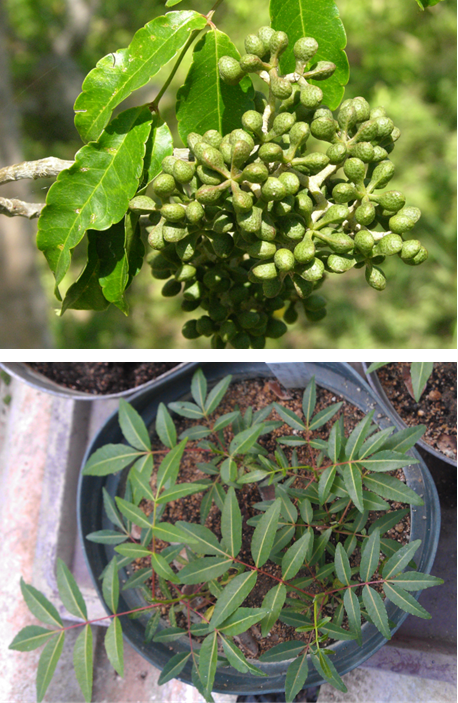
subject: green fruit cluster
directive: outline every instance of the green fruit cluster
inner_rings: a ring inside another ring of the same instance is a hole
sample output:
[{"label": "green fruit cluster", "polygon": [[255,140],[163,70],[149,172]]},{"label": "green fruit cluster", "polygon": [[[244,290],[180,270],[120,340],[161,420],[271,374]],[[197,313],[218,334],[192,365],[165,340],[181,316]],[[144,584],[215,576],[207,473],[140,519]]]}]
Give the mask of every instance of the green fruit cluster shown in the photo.
[{"label": "green fruit cluster", "polygon": [[[427,259],[427,251],[418,240],[405,238],[421,216],[418,208],[406,205],[404,194],[396,190],[384,190],[394,174],[394,165],[389,158],[400,133],[382,107],[372,109],[363,97],[343,101],[336,115],[322,103],[323,93],[317,85],[308,82],[328,79],[336,67],[329,62],[312,63],[319,46],[313,38],[305,37],[295,43],[296,73],[279,76],[278,58],[288,45],[287,34],[264,27],[244,40],[246,52],[239,60],[223,56],[218,64],[222,80],[233,85],[250,72],[258,73],[268,85],[269,94],[255,93],[255,108],[244,113],[241,126],[225,136],[214,130],[188,134],[189,161],[168,155],[162,163],[163,172],[153,181],[154,200],[145,196],[134,198],[130,208],[149,215],[148,241],[153,251],[148,258],[154,278],[164,279],[163,296],[183,295],[182,309],[189,312],[199,309],[204,313],[183,325],[185,338],[211,337],[212,348],[264,348],[267,337],[280,338],[298,317],[298,307],[302,307],[309,322],[318,321],[326,315],[326,300],[317,292],[328,273],[342,274],[353,268],[364,268],[367,283],[376,290],[384,290],[387,281],[381,265],[387,256],[397,255],[405,263],[414,267]],[[310,137],[330,144],[325,151],[306,147]]]}]

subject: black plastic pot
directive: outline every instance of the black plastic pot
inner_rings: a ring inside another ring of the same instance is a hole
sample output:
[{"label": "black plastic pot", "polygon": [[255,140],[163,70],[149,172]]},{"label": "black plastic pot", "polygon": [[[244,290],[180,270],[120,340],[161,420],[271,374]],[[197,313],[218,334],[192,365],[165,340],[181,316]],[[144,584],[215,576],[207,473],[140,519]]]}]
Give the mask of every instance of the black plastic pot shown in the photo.
[{"label": "black plastic pot", "polygon": [[[84,535],[97,530],[114,528],[103,512],[102,499],[102,486],[113,496],[117,494],[122,479],[121,475],[102,477],[80,476],[78,491],[78,515],[79,531],[87,564],[100,597],[103,601],[99,576],[114,553],[111,547],[86,541]],[[176,375],[174,381],[165,380],[156,384],[153,389],[138,394],[130,400],[148,425],[152,424],[160,401],[168,403],[188,396],[193,373],[197,367],[201,367],[211,387],[222,377],[231,373],[234,380],[259,377],[274,377],[272,372],[265,363],[204,363],[190,364]],[[419,571],[430,573],[435,556],[440,530],[440,508],[436,489],[428,470],[415,450],[410,453],[421,461],[404,469],[408,485],[424,497],[425,506],[411,506],[411,539],[422,539],[422,545],[416,557]],[[315,375],[317,384],[343,397],[365,412],[375,408],[375,421],[383,428],[392,425],[374,393],[354,370],[346,364],[289,364],[300,368],[308,377]],[[218,667],[214,688],[216,692],[244,695],[255,692],[279,692],[284,690],[286,672],[289,662],[259,664],[267,674],[265,678],[243,675],[228,667]],[[153,665],[161,670],[174,653],[189,650],[189,641],[184,637],[172,643],[173,652],[168,645],[159,643],[143,644],[146,616],[136,620],[123,619],[123,631],[128,642]],[[366,623],[362,626],[363,644],[360,648],[355,641],[339,642],[331,646],[335,653],[333,662],[341,675],[360,665],[380,648],[386,641],[373,625]],[[84,461],[98,448],[109,442],[116,443],[123,441],[116,412],[109,419],[88,448]],[[118,613],[144,606],[141,595],[132,589],[121,591]],[[408,615],[388,602],[388,614],[397,629]],[[311,664],[307,686],[314,686],[324,682]],[[189,662],[179,678],[187,683],[191,683],[191,666]],[[125,579],[127,574],[122,569],[120,578]]]},{"label": "black plastic pot", "polygon": [[151,387],[158,381],[174,374],[187,364],[180,364],[161,375],[139,386],[116,393],[108,394],[96,394],[83,392],[64,387],[29,367],[26,363],[18,362],[0,363],[0,367],[8,374],[28,384],[37,390],[49,393],[56,396],[81,400],[86,400],[111,399],[123,397],[129,397],[139,392],[147,389]]},{"label": "black plastic pot", "polygon": [[[379,396],[380,402],[384,407],[386,413],[399,428],[403,429],[407,426],[395,409],[387,395],[375,371],[371,373],[366,373],[371,363],[362,362],[364,370],[367,376],[368,382],[373,391]],[[447,456],[424,441],[420,439],[417,444],[426,452],[430,455],[456,468],[458,462],[452,458]]]}]

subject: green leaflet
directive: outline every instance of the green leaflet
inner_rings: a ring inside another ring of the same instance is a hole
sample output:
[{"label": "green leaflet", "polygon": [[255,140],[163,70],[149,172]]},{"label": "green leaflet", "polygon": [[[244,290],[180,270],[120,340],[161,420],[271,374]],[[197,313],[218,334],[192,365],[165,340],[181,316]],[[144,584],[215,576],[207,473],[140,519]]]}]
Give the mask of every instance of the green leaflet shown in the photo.
[{"label": "green leaflet", "polygon": [[289,37],[289,44],[281,59],[280,65],[283,73],[293,72],[295,68],[295,62],[293,48],[296,41],[303,36],[310,36],[315,38],[319,45],[319,49],[312,62],[323,60],[332,61],[336,66],[336,70],[331,78],[319,83],[324,94],[323,103],[335,110],[341,102],[344,92],[344,87],[347,83],[349,78],[349,69],[348,60],[344,51],[346,44],[346,38],[345,31],[334,0],[316,0],[312,3],[307,0],[270,0],[270,11],[272,27],[276,30],[285,31]]},{"label": "green leaflet", "polygon": [[123,649],[122,628],[118,617],[114,617],[106,633],[104,641],[106,652],[109,660],[116,672],[122,677],[124,676],[124,662]]},{"label": "green leaflet", "polygon": [[299,417],[298,415],[288,408],[283,407],[274,401],[273,405],[275,409],[282,419],[293,429],[304,431],[306,430],[306,426]]},{"label": "green leaflet", "polygon": [[42,593],[32,586],[25,583],[23,579],[21,578],[20,584],[23,597],[30,611],[37,619],[46,624],[59,628],[63,627],[62,621],[58,612],[55,607]]},{"label": "green leaflet", "polygon": [[88,230],[88,250],[87,254],[88,258],[85,267],[78,278],[68,289],[62,304],[60,315],[63,315],[67,309],[86,310],[103,311],[108,307],[109,303],[104,296],[99,280],[101,262],[97,250],[97,241],[98,233]]},{"label": "green leaflet", "polygon": [[347,588],[344,592],[343,600],[345,609],[346,610],[351,631],[355,633],[359,645],[361,646],[362,641],[361,628],[361,617],[359,600],[352,588]]},{"label": "green leaflet", "polygon": [[57,633],[48,629],[33,625],[34,626],[27,626],[21,629],[9,646],[9,649],[20,651],[31,651],[41,646],[48,641],[49,638],[54,636]]},{"label": "green leaflet", "polygon": [[116,546],[115,549],[118,553],[127,558],[129,561],[146,556],[150,556],[152,552],[144,547],[140,545],[136,544],[125,544],[120,546]]},{"label": "green leaflet", "polygon": [[402,509],[404,510],[399,510],[388,513],[379,518],[373,523],[371,525],[368,530],[369,536],[375,529],[379,530],[381,535],[393,527],[404,517],[411,511],[408,509]]},{"label": "green leaflet", "polygon": [[351,433],[346,443],[345,451],[345,455],[350,461],[358,458],[360,449],[369,433],[375,411],[372,410],[358,423]]},{"label": "green leaflet", "polygon": [[230,641],[225,639],[226,638],[221,638],[223,646],[224,653],[228,659],[230,664],[238,671],[245,674],[248,670],[248,663],[240,649]]},{"label": "green leaflet", "polygon": [[92,696],[93,670],[93,640],[92,631],[90,625],[86,625],[78,637],[74,645],[73,658],[75,674],[86,702],[90,703]]},{"label": "green leaflet", "polygon": [[192,541],[192,543],[196,545],[194,548],[197,553],[202,554],[206,554],[221,555],[226,557],[229,556],[226,552],[220,545],[216,537],[209,529],[202,525],[198,525],[194,523],[188,523],[178,520],[177,525],[186,535],[185,543]]},{"label": "green leaflet", "polygon": [[339,410],[343,403],[339,402],[331,405],[317,413],[313,418],[308,428],[311,430],[317,429],[322,426],[331,419]]},{"label": "green leaflet", "polygon": [[218,652],[218,646],[217,635],[216,631],[210,634],[204,639],[199,652],[199,671],[202,682],[207,691],[211,691],[213,687],[213,684],[216,672]]},{"label": "green leaflet", "polygon": [[302,656],[298,657],[289,665],[286,677],[285,688],[285,695],[287,703],[291,703],[304,686],[308,675],[307,653],[305,652]]},{"label": "green leaflet", "polygon": [[156,418],[156,431],[162,443],[167,447],[171,449],[176,445],[177,437],[176,429],[172,419],[165,405],[161,402],[159,406]]},{"label": "green leaflet", "polygon": [[157,504],[161,504],[176,500],[182,497],[203,491],[207,488],[207,484],[190,483],[192,484],[177,484],[168,489],[163,492],[157,500]]},{"label": "green leaflet", "polygon": [[320,505],[324,504],[331,491],[332,485],[335,477],[336,471],[336,466],[331,465],[322,472],[319,479],[318,486],[318,493]]},{"label": "green leaflet", "polygon": [[173,138],[167,123],[159,124],[159,120],[157,114],[153,118],[153,126],[146,144],[146,148],[144,160],[144,169],[141,183],[141,187],[136,195],[143,195],[149,185],[162,170],[162,160],[167,156],[173,154]]},{"label": "green leaflet", "polygon": [[412,505],[424,505],[423,499],[410,488],[401,481],[391,476],[383,474],[377,474],[375,475],[369,475],[364,477],[364,483],[368,489],[386,499],[391,500],[408,503]]},{"label": "green leaflet", "polygon": [[[208,395],[206,402],[205,412],[209,415],[215,411],[225,394],[229,386],[232,379],[232,375],[228,375],[221,380],[210,392]],[[234,417],[236,414],[234,412]]]},{"label": "green leaflet", "polygon": [[101,135],[97,142],[93,142],[83,147],[76,155],[74,164],[68,169],[61,172],[48,192],[46,203],[38,222],[37,246],[45,255],[56,279],[56,287],[61,282],[70,265],[71,251],[82,239],[88,229],[100,231],[109,229],[112,224],[119,222],[126,212],[130,200],[136,192],[142,172],[146,141],[151,129],[152,115],[148,108],[142,106],[129,109],[117,116]]},{"label": "green leaflet", "polygon": [[107,444],[95,451],[90,457],[83,470],[83,475],[105,476],[123,469],[130,464],[142,454],[142,453],[123,444]]},{"label": "green leaflet", "polygon": [[161,642],[174,641],[180,637],[181,635],[186,634],[186,630],[182,628],[176,627],[172,627],[161,630],[153,638],[155,642]]},{"label": "green leaflet", "polygon": [[417,3],[422,10],[424,10],[427,8],[435,5],[442,1],[443,0],[417,0]]},{"label": "green leaflet", "polygon": [[444,583],[443,579],[438,578],[428,574],[425,574],[413,571],[409,571],[403,573],[396,577],[392,583],[402,587],[402,589],[410,591],[415,591],[442,584]]},{"label": "green leaflet", "polygon": [[339,690],[346,693],[347,689],[330,658],[319,649],[318,656],[311,654],[311,658],[315,668],[326,680]]},{"label": "green leaflet", "polygon": [[415,598],[396,584],[394,583],[384,583],[383,588],[387,598],[393,603],[405,611],[418,617],[425,619],[431,619],[431,615],[419,604]]},{"label": "green leaflet", "polygon": [[130,521],[139,526],[143,528],[150,529],[151,527],[151,522],[142,510],[131,503],[117,496],[116,497],[116,502],[117,506],[122,514]]},{"label": "green leaflet", "polygon": [[415,540],[403,546],[393,555],[391,556],[383,566],[382,573],[383,578],[388,579],[393,577],[404,569],[408,564],[420,546],[421,544],[421,540]]},{"label": "green leaflet", "polygon": [[41,653],[38,665],[36,682],[37,690],[37,703],[41,703],[51,680],[63,649],[65,633],[61,632],[58,637],[48,642]]},{"label": "green leaflet", "polygon": [[316,387],[315,378],[316,377],[312,376],[304,392],[302,400],[302,407],[307,426],[309,428],[310,420],[316,407]]},{"label": "green leaflet", "polygon": [[433,362],[412,362],[411,367],[411,377],[415,400],[418,403],[428,380],[433,370]]},{"label": "green leaflet", "polygon": [[147,429],[141,417],[131,404],[121,398],[119,402],[119,412],[118,417],[120,426],[124,437],[129,444],[139,450],[147,451],[151,451],[151,443]]},{"label": "green leaflet", "polygon": [[169,660],[163,669],[159,678],[158,684],[161,685],[174,678],[178,676],[181,671],[184,667],[187,661],[191,655],[191,653],[182,652],[175,655]]},{"label": "green leaflet", "polygon": [[239,60],[240,55],[228,36],[215,28],[211,28],[194,47],[193,61],[184,84],[177,93],[177,103],[176,112],[180,137],[186,145],[189,132],[196,132],[201,134],[210,129],[218,130],[223,135],[239,127],[243,113],[253,108],[254,91],[251,80],[247,75],[237,86],[229,86],[220,80],[218,65],[219,59],[223,56],[230,56]]},{"label": "green leaflet", "polygon": [[398,452],[388,451],[380,451],[360,461],[363,466],[371,471],[378,472],[386,472],[395,470],[412,464],[419,463],[419,460]]},{"label": "green leaflet", "polygon": [[178,574],[180,583],[187,584],[197,584],[203,582],[207,582],[219,577],[227,571],[232,564],[232,559],[219,557],[203,557],[187,564]]},{"label": "green leaflet", "polygon": [[311,535],[307,532],[287,550],[282,559],[281,565],[282,569],[282,579],[287,580],[294,577],[303,565],[310,543]]},{"label": "green leaflet", "polygon": [[57,581],[59,593],[63,604],[68,611],[83,620],[87,620],[87,610],[85,602],[74,577],[62,559],[57,558]]},{"label": "green leaflet", "polygon": [[383,601],[379,593],[369,586],[365,585],[363,589],[363,601],[369,616],[376,627],[386,639],[391,639],[391,633],[389,628],[387,612]]},{"label": "green leaflet", "polygon": [[351,582],[351,569],[349,560],[347,555],[341,543],[338,543],[336,548],[335,555],[335,569],[337,577],[342,584],[349,586]]},{"label": "green leaflet", "polygon": [[343,477],[346,488],[353,502],[361,513],[364,511],[363,499],[362,480],[361,471],[356,464],[346,464],[343,468]]},{"label": "green leaflet", "polygon": [[232,440],[229,449],[231,456],[239,454],[246,454],[253,445],[255,444],[263,429],[262,425],[253,425],[253,426],[236,434]]},{"label": "green leaflet", "polygon": [[276,662],[290,659],[300,654],[307,644],[303,641],[291,640],[275,646],[265,652],[259,657],[259,661],[266,662]]},{"label": "green leaflet", "polygon": [[178,475],[181,459],[188,439],[184,439],[168,453],[160,464],[157,474],[157,493],[159,493],[162,487],[167,487],[174,483]]},{"label": "green leaflet", "polygon": [[207,382],[201,368],[198,368],[196,372],[193,375],[191,385],[191,393],[194,400],[201,410],[204,410],[205,406],[205,402],[207,394]]},{"label": "green leaflet", "polygon": [[162,555],[155,553],[151,555],[151,563],[153,570],[157,573],[163,578],[174,583],[178,583],[179,579],[177,575],[175,574]]},{"label": "green leaflet", "polygon": [[88,142],[96,140],[109,121],[113,110],[134,91],[147,84],[154,75],[173,58],[184,45],[193,30],[202,30],[207,22],[202,15],[192,12],[172,12],[154,19],[136,33],[127,49],[121,49],[102,58],[84,80],[81,93],[75,103],[75,125],[83,141]]},{"label": "green leaflet", "polygon": [[241,514],[234,488],[230,487],[227,493],[221,517],[221,527],[224,543],[232,557],[236,557],[241,549],[242,541],[242,519]]},{"label": "green leaflet", "polygon": [[394,451],[405,453],[416,444],[418,440],[422,437],[426,430],[426,425],[418,425],[414,427],[408,427],[394,434],[386,439],[381,448],[382,450],[390,449]]},{"label": "green leaflet", "polygon": [[268,611],[264,608],[239,608],[236,612],[231,615],[227,620],[218,627],[218,630],[225,635],[234,636],[241,634],[247,631],[251,626],[260,621],[267,615]]},{"label": "green leaflet", "polygon": [[264,598],[262,604],[262,608],[266,608],[269,612],[269,614],[265,616],[261,622],[261,632],[263,637],[266,637],[269,632],[277,620],[282,610],[286,597],[286,587],[280,583],[269,591]]},{"label": "green leaflet", "polygon": [[211,618],[211,626],[216,627],[223,622],[238,608],[255,586],[257,578],[257,571],[241,574],[233,578],[230,582],[224,589],[215,606],[213,614]]},{"label": "green leaflet", "polygon": [[275,501],[261,518],[253,534],[251,546],[251,551],[256,567],[262,566],[268,559],[274,542],[281,505],[281,499],[277,498]]},{"label": "green leaflet", "polygon": [[110,609],[111,609],[112,613],[116,613],[119,597],[119,584],[118,571],[117,558],[115,555],[105,571],[102,583],[102,590],[104,599]]},{"label": "green leaflet", "polygon": [[376,569],[380,558],[380,531],[376,528],[367,540],[365,540],[361,551],[360,574],[361,580],[364,582],[369,581]]}]

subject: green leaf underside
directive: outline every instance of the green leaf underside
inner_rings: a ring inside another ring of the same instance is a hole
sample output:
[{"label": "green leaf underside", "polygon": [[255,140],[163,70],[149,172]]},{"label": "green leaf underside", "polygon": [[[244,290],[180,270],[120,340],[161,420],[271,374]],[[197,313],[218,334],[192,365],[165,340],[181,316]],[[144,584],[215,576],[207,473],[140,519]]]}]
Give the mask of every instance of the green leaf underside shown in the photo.
[{"label": "green leaf underside", "polygon": [[90,625],[86,625],[78,637],[74,645],[73,658],[75,674],[86,702],[90,703],[92,696],[93,668],[93,640],[92,631]]},{"label": "green leaf underside", "polygon": [[318,82],[324,94],[323,103],[333,110],[337,108],[341,101],[344,93],[344,87],[347,83],[349,78],[349,66],[347,57],[344,51],[346,44],[346,34],[334,0],[316,0],[312,3],[307,0],[270,0],[270,12],[272,27],[276,30],[286,31],[289,38],[289,44],[280,61],[282,72],[286,74],[295,71],[295,61],[293,51],[294,44],[300,37],[309,36],[315,38],[319,45],[319,49],[313,59],[313,63],[321,60],[332,61],[336,66],[335,72],[328,80]]},{"label": "green leaf underside", "polygon": [[62,280],[70,265],[71,251],[82,239],[87,229],[102,231],[121,220],[127,210],[128,204],[135,193],[142,173],[145,144],[151,128],[152,116],[148,108],[142,106],[129,109],[117,116],[101,135],[97,142],[93,142],[83,147],[75,156],[75,163],[68,169],[61,172],[48,192],[46,203],[38,222],[37,246],[44,253],[55,276],[57,287]]},{"label": "green leaf underside", "polygon": [[411,374],[412,386],[415,400],[418,403],[428,380],[433,370],[433,362],[412,362],[411,367]]},{"label": "green leaf underside", "polygon": [[84,620],[87,620],[87,610],[85,602],[74,577],[62,559],[57,558],[57,582],[60,597],[66,609],[72,614]]},{"label": "green leaf underside", "polygon": [[121,49],[102,58],[84,80],[81,93],[75,103],[75,125],[83,141],[88,142],[96,140],[110,120],[112,111],[134,91],[147,84],[155,74],[174,57],[187,41],[192,30],[200,30],[205,27],[206,19],[196,12],[172,12],[164,16],[159,16],[137,31],[127,49]]},{"label": "green leaf underside", "polygon": [[298,657],[289,665],[286,677],[285,688],[285,695],[287,703],[291,703],[304,686],[308,675],[308,671],[307,654],[305,653],[300,657]]},{"label": "green leaf underside", "polygon": [[123,444],[107,444],[94,452],[90,457],[83,470],[83,475],[103,476],[115,473],[125,468],[141,455],[141,452]]},{"label": "green leaf underside", "polygon": [[119,423],[124,437],[130,445],[141,451],[151,451],[151,443],[147,429],[140,415],[128,402],[121,398],[119,402]]},{"label": "green leaf underside", "polygon": [[201,134],[210,129],[215,129],[224,135],[241,126],[241,118],[244,112],[254,108],[253,101],[254,93],[251,79],[247,76],[236,86],[227,85],[220,79],[218,65],[219,59],[223,56],[230,56],[239,60],[240,55],[232,42],[226,34],[215,28],[205,34],[194,47],[193,60],[184,84],[177,93],[177,106],[176,110],[179,134],[185,145],[189,132],[196,132]]},{"label": "green leaf underside", "polygon": [[63,627],[62,621],[58,612],[55,607],[42,593],[32,586],[24,582],[22,578],[20,584],[23,597],[30,611],[37,619],[46,624],[59,628]]},{"label": "green leaf underside", "polygon": [[262,636],[265,638],[277,620],[282,610],[287,595],[286,587],[282,584],[278,584],[267,593],[262,602],[262,608],[268,609],[269,613],[261,620],[261,628]]},{"label": "green leaf underside", "polygon": [[256,567],[262,566],[267,560],[270,554],[274,542],[281,505],[281,499],[277,498],[261,518],[253,534],[251,546],[251,551]]},{"label": "green leaf underside", "polygon": [[250,571],[252,572],[242,574],[233,578],[230,582],[224,589],[216,604],[211,620],[211,626],[216,627],[222,623],[238,608],[255,586],[257,578],[257,571]]},{"label": "green leaf underside", "polygon": [[117,562],[117,557],[115,556],[110,562],[105,572],[102,583],[102,589],[104,600],[113,613],[116,613],[119,597],[119,584]]},{"label": "green leaf underside", "polygon": [[363,589],[363,601],[369,616],[376,627],[386,639],[390,639],[391,635],[388,622],[388,617],[384,603],[379,593],[369,586],[365,585]]},{"label": "green leaf underside", "polygon": [[38,665],[36,682],[37,690],[37,702],[41,703],[52,678],[59,659],[62,653],[64,642],[65,633],[61,632],[58,637],[48,642],[41,653]]},{"label": "green leaf underside", "polygon": [[47,642],[49,638],[54,636],[56,633],[48,629],[33,625],[24,627],[16,636],[9,646],[9,649],[20,651],[31,651],[41,646]]},{"label": "green leaf underside", "polygon": [[124,676],[124,660],[123,649],[122,628],[118,617],[114,617],[106,633],[104,642],[107,655],[111,664],[118,674],[122,677]]},{"label": "green leaf underside", "polygon": [[180,673],[184,667],[187,661],[191,655],[191,653],[182,652],[173,656],[167,663],[163,669],[160,676],[158,680],[158,684],[161,685],[172,679],[177,677]]},{"label": "green leaf underside", "polygon": [[431,619],[431,615],[419,604],[415,598],[395,583],[385,583],[383,586],[386,597],[395,605],[407,612],[423,619]]}]

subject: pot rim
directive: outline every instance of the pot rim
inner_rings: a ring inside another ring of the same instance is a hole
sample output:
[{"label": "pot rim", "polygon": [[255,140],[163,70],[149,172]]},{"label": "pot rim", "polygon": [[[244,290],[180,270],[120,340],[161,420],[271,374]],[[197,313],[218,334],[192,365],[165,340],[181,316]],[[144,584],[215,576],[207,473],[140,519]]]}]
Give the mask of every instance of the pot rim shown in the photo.
[{"label": "pot rim", "polygon": [[[384,389],[375,371],[368,373],[367,372],[371,362],[361,362],[369,384],[373,390],[379,395],[382,405],[386,406],[385,409],[387,413],[398,426],[401,429],[408,427],[391,402]],[[417,443],[421,448],[436,458],[456,468],[457,468],[457,461],[449,457],[433,447],[421,438]]]},{"label": "pot rim", "polygon": [[[438,544],[440,527],[440,507],[436,487],[422,458],[414,448],[408,452],[419,460],[419,464],[411,465],[403,470],[410,475],[421,474],[417,479],[423,486],[423,492],[428,494],[423,507],[411,506],[412,530],[425,533],[422,539],[423,547],[418,568],[427,574],[431,570]],[[371,401],[370,407],[376,409],[374,419],[380,427],[392,425],[385,414],[383,406],[379,404],[374,392],[355,370],[344,363],[338,363],[339,368],[346,371],[344,385],[338,390],[321,380],[316,384],[344,396],[350,402],[364,410],[362,406],[363,393],[369,396]],[[356,647],[356,652],[343,658],[350,660],[348,664],[339,666],[339,674],[344,674],[363,663],[387,642],[375,627],[366,621],[362,626],[363,638],[363,647]],[[107,545],[86,544],[83,536],[82,493],[83,481],[89,479],[102,479],[103,484],[108,477],[91,477],[80,474],[78,487],[77,504],[78,529],[85,560],[93,582],[108,615],[112,613],[103,599],[101,584],[94,572],[96,567],[91,563],[88,548],[106,547]],[[271,682],[264,688],[263,679],[256,678],[256,691],[264,693],[279,692],[284,690],[284,680],[289,660],[274,664],[264,665],[265,671],[270,666]],[[158,661],[160,653],[159,643],[154,643],[154,647],[141,645],[133,641],[129,633],[124,630],[124,635],[129,643],[152,664],[157,667],[163,667],[171,654],[170,650],[164,648],[167,659],[162,663]],[[263,363],[254,364],[234,362],[218,365],[224,369],[212,380],[216,381],[227,373],[231,373],[231,367],[250,367],[248,373],[251,378],[274,376],[273,372]],[[83,460],[83,467],[92,452],[97,448],[96,443],[102,431],[106,430],[108,425],[117,425],[118,411],[115,411],[106,422],[89,446]],[[250,681],[249,688],[230,689],[230,685],[218,683],[218,673],[213,690],[222,693],[252,693],[254,682]],[[389,618],[396,614],[396,626],[391,630],[392,634],[397,630],[407,617],[408,613],[402,611],[389,602],[388,607]],[[179,379],[191,377],[194,370],[201,365],[204,371],[217,364],[207,363],[190,363],[187,368],[180,371]],[[312,666],[307,682],[309,686],[325,683]],[[340,642],[331,645],[337,654],[351,648],[352,642]],[[350,391],[345,392],[349,380],[358,385],[355,390],[359,391],[359,398],[350,398]],[[425,511],[429,504],[431,527],[426,528],[427,521],[416,517],[416,513]],[[190,677],[189,661],[178,679],[192,685]],[[143,400],[145,393],[140,391],[131,400],[134,407]],[[317,368],[331,367],[335,368],[336,364],[317,363],[305,365]],[[180,393],[179,398],[189,392],[190,383],[186,383],[186,393]],[[240,380],[248,376],[242,372],[234,381]],[[151,650],[155,652],[155,661],[148,655]],[[236,673],[239,679],[244,680],[248,676]],[[104,549],[106,565],[111,557],[106,556],[107,549]],[[167,386],[169,380],[165,379],[159,386]],[[153,389],[156,395],[161,392],[161,387]],[[217,672],[222,672],[230,667],[220,667]],[[178,651],[186,651],[175,643]],[[250,372],[253,366],[257,367],[254,373]],[[141,619],[127,622],[140,623]],[[138,608],[145,604],[139,600]],[[102,440],[100,447],[106,442]],[[152,398],[150,405],[155,402]],[[415,484],[415,477],[411,481]],[[383,412],[377,413],[377,409]],[[236,670],[230,669],[231,673]]]},{"label": "pot rim", "polygon": [[100,400],[108,400],[112,399],[130,397],[137,393],[147,389],[152,385],[160,380],[169,376],[187,365],[183,362],[154,378],[136,387],[115,393],[105,394],[93,394],[88,392],[78,391],[63,386],[31,368],[28,367],[26,362],[0,362],[0,368],[4,370],[7,374],[21,381],[26,383],[37,390],[48,393],[55,396],[77,400],[89,401]]}]

